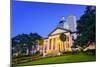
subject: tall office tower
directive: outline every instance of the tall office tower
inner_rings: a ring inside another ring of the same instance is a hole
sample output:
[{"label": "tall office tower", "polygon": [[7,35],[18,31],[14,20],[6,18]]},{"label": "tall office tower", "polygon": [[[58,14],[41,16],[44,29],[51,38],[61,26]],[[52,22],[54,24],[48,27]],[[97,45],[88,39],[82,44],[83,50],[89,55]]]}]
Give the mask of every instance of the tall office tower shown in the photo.
[{"label": "tall office tower", "polygon": [[[77,25],[76,20],[76,16],[72,15],[69,15],[67,18],[66,23],[67,21],[66,26],[68,26],[68,29],[72,31],[71,32],[76,32],[77,30]],[[73,34],[74,39],[76,39],[77,36],[76,33]]]},{"label": "tall office tower", "polygon": [[[67,21],[65,21],[64,24],[64,29],[65,29],[69,30],[69,26]],[[66,18],[66,20],[67,20],[67,19]]]},{"label": "tall office tower", "polygon": [[[76,32],[77,31],[76,27],[77,29],[76,16],[72,15],[69,15],[65,21],[65,17],[62,17],[60,22],[59,23],[57,27],[63,28],[71,31],[72,32]],[[72,35],[74,38],[75,40],[77,37],[76,33],[73,33]]]},{"label": "tall office tower", "polygon": [[67,18],[67,22],[70,30],[73,32],[78,31],[76,29],[77,27],[76,18],[77,17],[73,15],[69,15]]}]

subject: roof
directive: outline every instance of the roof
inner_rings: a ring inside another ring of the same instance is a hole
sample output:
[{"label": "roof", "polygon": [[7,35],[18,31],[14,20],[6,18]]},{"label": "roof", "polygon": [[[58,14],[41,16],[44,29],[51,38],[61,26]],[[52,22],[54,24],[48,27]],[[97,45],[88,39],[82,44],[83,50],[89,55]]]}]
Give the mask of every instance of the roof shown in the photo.
[{"label": "roof", "polygon": [[57,27],[47,35],[50,36],[55,30],[59,29],[67,31],[65,32],[70,32],[71,34],[71,31],[70,30],[58,27]]},{"label": "roof", "polygon": [[48,39],[48,37],[44,37],[46,38],[42,38],[44,39]]}]

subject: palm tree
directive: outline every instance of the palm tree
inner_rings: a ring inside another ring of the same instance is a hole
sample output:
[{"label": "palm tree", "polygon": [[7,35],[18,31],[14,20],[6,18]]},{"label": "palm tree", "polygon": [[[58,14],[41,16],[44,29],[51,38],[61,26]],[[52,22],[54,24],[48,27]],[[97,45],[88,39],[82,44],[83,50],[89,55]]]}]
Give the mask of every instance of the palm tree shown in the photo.
[{"label": "palm tree", "polygon": [[66,40],[67,39],[65,34],[63,33],[61,33],[59,39],[60,37],[60,39],[63,43],[64,50],[65,52],[65,47],[64,43]]}]

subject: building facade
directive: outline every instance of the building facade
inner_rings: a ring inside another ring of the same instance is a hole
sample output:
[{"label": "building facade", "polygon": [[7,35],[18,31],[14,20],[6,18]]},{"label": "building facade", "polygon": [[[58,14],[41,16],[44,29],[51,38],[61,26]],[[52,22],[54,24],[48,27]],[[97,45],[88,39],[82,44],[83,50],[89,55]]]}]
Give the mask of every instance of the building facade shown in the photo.
[{"label": "building facade", "polygon": [[[71,51],[71,47],[73,44],[73,40],[72,35],[73,35],[70,29],[65,28],[65,24],[66,22],[64,18],[63,16],[63,18],[59,23],[55,29],[51,32],[49,34],[47,38],[44,38],[44,44],[41,46],[39,46],[43,49],[40,49],[40,52],[43,53],[43,56],[47,56],[52,55],[50,56],[55,55],[59,55],[57,54],[62,53],[66,51]],[[64,33],[65,34],[67,39],[65,39],[67,40],[63,42],[62,40],[61,42],[60,35],[61,33]],[[72,18],[73,18],[73,17],[72,16]],[[67,21],[67,23],[68,23],[68,22]]]}]

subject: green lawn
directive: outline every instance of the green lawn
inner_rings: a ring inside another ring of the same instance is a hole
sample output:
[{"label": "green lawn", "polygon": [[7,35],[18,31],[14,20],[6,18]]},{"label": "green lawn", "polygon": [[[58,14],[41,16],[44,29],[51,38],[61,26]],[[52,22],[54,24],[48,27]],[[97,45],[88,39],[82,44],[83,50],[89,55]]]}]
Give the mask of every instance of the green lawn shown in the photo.
[{"label": "green lawn", "polygon": [[78,54],[76,55],[67,55],[54,57],[44,58],[37,60],[25,63],[19,64],[17,64],[17,66],[30,65],[34,65],[47,64],[51,64],[64,63],[68,63],[81,62],[85,62],[92,61],[96,61],[96,57],[92,55],[86,55],[82,54]]}]

